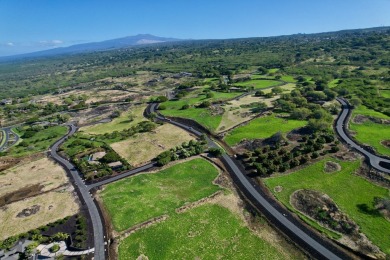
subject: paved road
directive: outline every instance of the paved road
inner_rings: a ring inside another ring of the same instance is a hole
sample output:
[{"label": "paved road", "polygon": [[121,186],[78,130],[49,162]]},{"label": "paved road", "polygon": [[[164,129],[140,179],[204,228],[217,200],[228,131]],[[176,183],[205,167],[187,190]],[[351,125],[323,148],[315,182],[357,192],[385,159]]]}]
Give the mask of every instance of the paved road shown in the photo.
[{"label": "paved road", "polygon": [[140,172],[142,172],[150,169],[156,166],[156,163],[154,162],[147,164],[137,168],[131,170],[125,173],[109,178],[105,180],[94,183],[87,186],[88,189],[91,189],[100,186],[108,184],[127,177],[134,175]]},{"label": "paved road", "polygon": [[74,125],[70,125],[70,130],[67,135],[62,138],[55,143],[51,148],[50,153],[53,159],[62,165],[71,175],[74,182],[75,187],[81,194],[82,198],[86,205],[89,212],[93,227],[94,241],[94,245],[95,249],[94,254],[94,259],[100,260],[105,258],[105,250],[104,233],[103,224],[101,219],[96,205],[93,200],[88,188],[84,183],[74,165],[65,159],[60,156],[57,152],[58,148],[66,139],[68,137],[74,134],[78,130]]},{"label": "paved road", "polygon": [[[228,155],[224,154],[222,160],[228,168],[230,168],[241,184],[246,190],[265,210],[277,220],[279,225],[288,230],[301,240],[308,247],[315,251],[319,255],[323,258],[335,260],[341,258],[311,237],[292,222],[288,219],[281,213],[262,196],[255,188],[244,173],[243,173],[232,159]],[[174,125],[178,126],[187,131],[200,137],[203,133],[190,127],[190,126],[167,119],[159,114],[158,113],[157,118],[162,121],[168,122]],[[155,112],[158,105],[154,103],[147,107],[148,112]],[[216,143],[207,137],[206,139],[210,147],[219,147]]]},{"label": "paved road", "polygon": [[380,166],[379,162],[387,162],[390,166],[390,160],[382,158],[374,154],[373,154],[366,150],[360,145],[350,138],[346,133],[348,125],[349,118],[348,116],[351,110],[351,108],[347,101],[341,98],[337,98],[337,101],[341,103],[342,107],[342,111],[336,123],[336,130],[341,139],[343,139],[348,145],[356,150],[365,156],[369,161],[371,166],[376,169],[386,173],[390,174],[390,170]]},{"label": "paved road", "polygon": [[[2,151],[10,147],[18,142],[19,138],[19,136],[12,131],[13,126],[11,127],[7,127],[0,129],[2,130],[4,135],[3,138],[5,138],[4,143],[3,141],[1,142],[2,144],[0,147],[0,151]],[[14,140],[10,145],[9,142],[9,136],[11,132],[15,137]]]}]

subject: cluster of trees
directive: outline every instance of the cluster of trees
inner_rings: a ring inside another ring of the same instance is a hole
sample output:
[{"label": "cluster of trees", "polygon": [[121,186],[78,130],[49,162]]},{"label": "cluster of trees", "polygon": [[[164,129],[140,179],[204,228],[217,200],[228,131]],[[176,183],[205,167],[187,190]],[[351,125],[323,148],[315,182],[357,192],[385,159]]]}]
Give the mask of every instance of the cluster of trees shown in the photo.
[{"label": "cluster of trees", "polygon": [[317,131],[321,131],[326,130],[330,128],[333,121],[333,119],[329,109],[329,111],[321,106],[321,105],[314,102],[321,101],[327,101],[331,100],[335,98],[333,91],[329,90],[329,93],[327,92],[313,90],[313,87],[307,86],[300,89],[301,90],[296,89],[291,92],[287,94],[283,94],[280,99],[276,100],[275,103],[276,108],[280,111],[290,113],[291,119],[308,120],[309,122],[309,126],[312,130]]},{"label": "cluster of trees", "polygon": [[[97,144],[96,142],[92,142],[88,140],[83,140],[77,139],[68,146],[68,148],[77,146],[79,151],[83,152],[72,154],[71,159],[72,163],[74,163],[84,177],[88,180],[92,180],[94,179],[112,175],[114,171],[107,165],[110,163],[119,161],[123,165],[115,171],[123,171],[127,170],[131,168],[130,164],[116,153],[109,145],[104,144],[100,147],[96,149]],[[103,157],[98,160],[99,163],[92,164],[88,162],[88,157],[89,155],[100,151],[105,151],[106,153]]]},{"label": "cluster of trees", "polygon": [[159,166],[162,166],[168,164],[169,162],[181,159],[188,158],[188,157],[200,154],[204,151],[206,142],[204,140],[200,141],[199,141],[192,140],[187,143],[185,142],[181,145],[173,148],[169,150],[162,153],[155,158],[155,160]]},{"label": "cluster of trees", "polygon": [[153,130],[158,126],[154,123],[150,121],[143,121],[132,127],[131,128],[120,131],[116,131],[95,136],[96,140],[100,140],[105,142],[109,141],[118,140],[116,141],[123,140],[124,140],[136,134],[137,133],[149,132]]},{"label": "cluster of trees", "polygon": [[[243,154],[240,157],[249,171],[256,172],[257,175],[262,176],[268,176],[276,172],[285,172],[285,171],[306,163],[311,159],[315,159],[329,152],[333,153],[338,151],[338,147],[334,144],[331,144],[335,141],[332,133],[327,133],[326,132],[319,134],[313,134],[309,136],[304,136],[300,145],[288,151],[285,147],[279,145],[262,147],[257,149],[252,152],[250,151]],[[331,150],[325,150],[325,144],[331,145]]]},{"label": "cluster of trees", "polygon": [[49,243],[57,241],[62,241],[66,240],[69,236],[69,234],[61,232],[58,232],[51,236],[45,236],[41,234],[51,228],[55,228],[63,224],[68,221],[70,217],[66,217],[56,221],[32,230],[28,231],[28,232],[9,237],[4,240],[0,242],[0,249],[4,250],[8,250],[14,246],[19,239],[27,239],[32,240],[36,243],[31,244],[31,246],[27,247],[27,253],[32,253],[32,249],[36,247],[41,243]]}]

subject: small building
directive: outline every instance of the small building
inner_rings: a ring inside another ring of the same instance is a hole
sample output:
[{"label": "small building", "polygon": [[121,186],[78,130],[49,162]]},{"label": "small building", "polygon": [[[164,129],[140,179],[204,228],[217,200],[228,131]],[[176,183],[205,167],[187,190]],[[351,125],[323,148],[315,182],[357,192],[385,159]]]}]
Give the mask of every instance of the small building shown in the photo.
[{"label": "small building", "polygon": [[116,162],[109,163],[108,166],[112,169],[114,170],[117,169],[121,168],[123,165],[120,161],[116,161]]}]

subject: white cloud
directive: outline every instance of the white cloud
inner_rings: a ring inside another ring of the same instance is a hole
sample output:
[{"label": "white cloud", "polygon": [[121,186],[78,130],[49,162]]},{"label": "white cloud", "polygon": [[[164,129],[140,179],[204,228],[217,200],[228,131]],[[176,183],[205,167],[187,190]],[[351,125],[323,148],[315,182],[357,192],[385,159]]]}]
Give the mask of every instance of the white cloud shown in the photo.
[{"label": "white cloud", "polygon": [[52,43],[55,44],[61,44],[64,42],[60,40],[52,40]]},{"label": "white cloud", "polygon": [[14,46],[14,43],[10,42],[6,43],[7,46]]}]

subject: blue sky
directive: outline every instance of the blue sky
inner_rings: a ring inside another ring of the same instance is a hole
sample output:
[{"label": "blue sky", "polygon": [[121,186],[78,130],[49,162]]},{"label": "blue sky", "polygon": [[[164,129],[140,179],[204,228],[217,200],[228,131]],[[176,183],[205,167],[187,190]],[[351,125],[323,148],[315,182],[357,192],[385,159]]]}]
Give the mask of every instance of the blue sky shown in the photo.
[{"label": "blue sky", "polygon": [[94,41],[99,41],[144,33],[149,33],[159,36],[189,39],[232,38],[283,35],[281,34],[309,33],[349,29],[383,26],[390,26],[390,0],[275,0],[271,1],[255,0],[153,0],[121,0],[0,0],[0,56],[15,54]]}]

